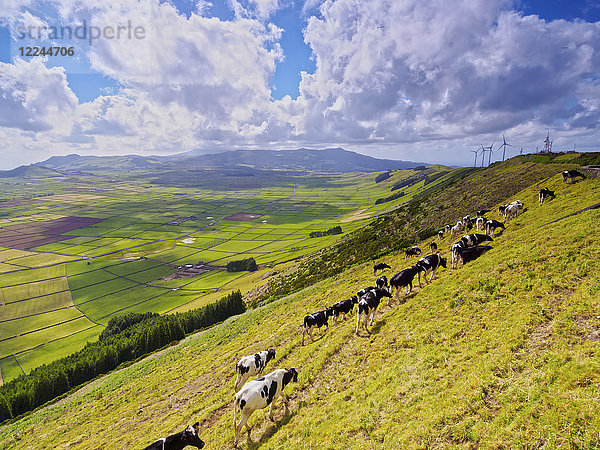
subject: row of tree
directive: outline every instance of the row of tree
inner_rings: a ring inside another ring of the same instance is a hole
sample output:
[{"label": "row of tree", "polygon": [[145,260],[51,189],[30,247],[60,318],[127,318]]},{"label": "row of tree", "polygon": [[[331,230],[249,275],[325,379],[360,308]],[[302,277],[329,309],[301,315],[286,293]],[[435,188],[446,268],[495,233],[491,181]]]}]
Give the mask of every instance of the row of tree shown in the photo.
[{"label": "row of tree", "polygon": [[129,315],[122,319],[111,320],[112,324],[108,327],[111,331],[103,335],[99,341],[87,344],[82,350],[64,358],[39,367],[0,387],[0,423],[32,410],[84,383],[117,368],[120,364],[132,361],[181,339],[187,334],[216,324],[231,316],[243,313],[246,309],[242,297],[241,292],[237,291],[207,306],[183,313],[161,316],[154,314]]}]

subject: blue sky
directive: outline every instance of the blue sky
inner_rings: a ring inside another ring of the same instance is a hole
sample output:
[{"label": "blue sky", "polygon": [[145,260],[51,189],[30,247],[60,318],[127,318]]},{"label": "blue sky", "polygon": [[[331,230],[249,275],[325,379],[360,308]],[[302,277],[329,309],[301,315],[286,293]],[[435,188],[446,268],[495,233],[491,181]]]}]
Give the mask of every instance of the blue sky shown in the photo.
[{"label": "blue sky", "polygon": [[[518,146],[534,151],[549,130],[556,138],[555,145],[592,150],[598,148],[597,120],[600,116],[599,55],[600,2],[586,0],[456,0],[409,0],[401,5],[379,0],[296,1],[278,0],[128,0],[95,4],[81,0],[7,0],[0,8],[0,100],[0,138],[5,144],[4,168],[62,153],[102,154],[115,153],[163,154],[181,151],[217,151],[235,148],[283,148],[340,146],[375,156],[458,164],[470,161],[469,147],[505,134]],[[77,25],[84,21],[111,27],[126,20],[143,27],[151,36],[140,42],[100,39],[91,46],[84,41],[19,40],[13,36],[20,25]],[[75,57],[24,58],[19,56],[19,46],[49,44],[75,46]]]}]

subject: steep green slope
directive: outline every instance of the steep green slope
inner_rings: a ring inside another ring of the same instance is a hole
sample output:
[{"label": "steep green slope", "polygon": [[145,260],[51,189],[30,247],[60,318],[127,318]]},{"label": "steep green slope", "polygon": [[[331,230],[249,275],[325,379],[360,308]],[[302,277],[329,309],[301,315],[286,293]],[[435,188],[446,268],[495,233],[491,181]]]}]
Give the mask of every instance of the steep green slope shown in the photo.
[{"label": "steep green slope", "polygon": [[[378,218],[366,226],[347,236],[335,245],[307,258],[293,274],[274,277],[257,301],[267,301],[274,298],[278,298],[332,276],[351,266],[410,246],[418,241],[434,235],[447,224],[452,224],[467,214],[474,215],[477,210],[490,208],[528,186],[540,183],[563,170],[574,168],[573,164],[564,163],[550,164],[522,162],[520,156],[502,163],[496,163],[485,169],[468,168],[454,170],[424,188],[423,181],[407,189],[407,201],[401,208]],[[392,186],[399,180],[391,178],[380,184]]]},{"label": "steep green slope", "polygon": [[[497,236],[489,253],[457,270],[441,269],[437,280],[388,307],[385,301],[377,312],[371,334],[354,335],[355,318],[331,327],[322,339],[300,347],[302,316],[350,295],[361,287],[373,283],[372,261],[366,262],[320,283],[229,320],[145,360],[92,383],[69,398],[0,429],[0,448],[102,448],[118,442],[121,448],[139,448],[198,419],[202,425],[202,437],[211,448],[230,448],[233,440],[232,405],[235,362],[242,356],[274,345],[278,356],[267,368],[296,367],[300,372],[299,382],[285,389],[291,398],[288,412],[277,401],[274,425],[261,410],[251,417],[251,442],[243,436],[241,448],[381,448],[432,447],[595,447],[600,445],[600,418],[597,413],[600,390],[600,219],[600,211],[595,208],[553,223],[549,223],[595,203],[600,195],[600,181],[591,179],[568,186],[557,175],[543,183],[558,195],[541,207],[536,204],[539,187],[534,185],[501,200],[521,199],[526,205],[525,213],[507,224],[507,230]],[[397,253],[381,258],[397,270],[412,264]],[[441,242],[442,253],[449,257],[449,241]]]}]

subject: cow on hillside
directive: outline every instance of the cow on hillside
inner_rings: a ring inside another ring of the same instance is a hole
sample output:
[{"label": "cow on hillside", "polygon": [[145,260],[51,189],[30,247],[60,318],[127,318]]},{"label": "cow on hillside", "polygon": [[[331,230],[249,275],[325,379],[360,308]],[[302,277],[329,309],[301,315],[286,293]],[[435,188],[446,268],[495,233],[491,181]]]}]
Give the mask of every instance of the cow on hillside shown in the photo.
[{"label": "cow on hillside", "polygon": [[[235,432],[234,446],[237,446],[241,429],[245,424],[249,437],[251,429],[247,424],[249,417],[255,410],[262,409],[270,404],[269,415],[269,419],[274,422],[273,413],[273,404],[280,395],[287,407],[288,400],[282,391],[289,383],[298,381],[298,374],[294,367],[290,369],[278,369],[270,373],[263,377],[248,382],[234,397],[234,419],[233,423]],[[240,421],[236,425],[238,409],[241,415]]]},{"label": "cow on hillside", "polygon": [[270,349],[259,352],[253,355],[246,356],[240,359],[240,360],[236,365],[236,370],[237,376],[234,388],[236,392],[238,391],[250,377],[262,373],[268,362],[275,358],[275,349],[271,348]]},{"label": "cow on hillside", "polygon": [[187,446],[192,446],[201,449],[204,447],[205,443],[199,438],[198,433],[200,426],[198,421],[193,425],[187,427],[184,431],[165,437],[161,438],[143,449],[146,450],[180,450]]}]

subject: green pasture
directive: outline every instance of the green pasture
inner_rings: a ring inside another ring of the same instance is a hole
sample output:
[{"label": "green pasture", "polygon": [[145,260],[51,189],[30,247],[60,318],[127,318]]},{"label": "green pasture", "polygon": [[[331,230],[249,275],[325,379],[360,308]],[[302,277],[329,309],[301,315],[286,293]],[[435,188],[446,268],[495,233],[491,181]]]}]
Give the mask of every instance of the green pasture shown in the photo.
[{"label": "green pasture", "polygon": [[11,303],[16,301],[29,299],[50,293],[69,290],[69,286],[66,277],[61,277],[52,279],[27,283],[0,288],[2,293],[2,300],[7,303]]},{"label": "green pasture", "polygon": [[90,326],[91,322],[80,314],[77,318],[64,319],[69,321],[65,323],[58,323],[48,328],[26,334],[0,342],[0,356],[5,356],[25,351],[46,343],[50,341],[82,330]]},{"label": "green pasture", "polygon": [[81,313],[71,306],[67,305],[60,310],[43,313],[39,313],[33,316],[26,316],[19,319],[9,320],[4,320],[0,321],[0,341],[40,329],[53,326],[53,325],[73,319],[81,316]]},{"label": "green pasture", "polygon": [[0,315],[2,321],[7,320],[11,320],[17,318],[25,318],[29,316],[33,316],[54,310],[69,307],[73,304],[70,292],[66,292],[45,294],[44,296],[24,300],[6,304],[0,307],[1,314]]}]

